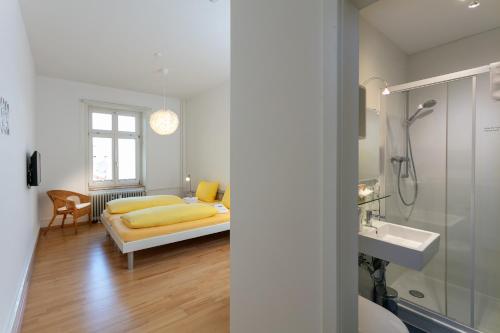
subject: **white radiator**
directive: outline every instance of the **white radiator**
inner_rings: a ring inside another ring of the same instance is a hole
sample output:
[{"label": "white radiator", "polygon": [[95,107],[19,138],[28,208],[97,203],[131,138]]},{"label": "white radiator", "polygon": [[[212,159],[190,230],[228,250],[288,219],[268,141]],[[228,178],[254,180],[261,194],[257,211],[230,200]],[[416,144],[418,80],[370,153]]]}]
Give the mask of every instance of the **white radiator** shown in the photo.
[{"label": "white radiator", "polygon": [[100,217],[103,211],[105,210],[107,202],[115,199],[131,197],[146,196],[145,188],[129,188],[127,189],[101,190],[97,191],[90,191],[90,195],[92,206],[92,220],[96,221],[100,220]]}]

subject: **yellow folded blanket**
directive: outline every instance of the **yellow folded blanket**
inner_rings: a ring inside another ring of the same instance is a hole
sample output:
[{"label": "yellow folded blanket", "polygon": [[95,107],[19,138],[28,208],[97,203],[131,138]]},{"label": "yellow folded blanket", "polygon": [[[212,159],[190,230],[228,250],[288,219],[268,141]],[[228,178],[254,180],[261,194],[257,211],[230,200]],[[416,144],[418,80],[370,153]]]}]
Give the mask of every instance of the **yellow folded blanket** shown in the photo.
[{"label": "yellow folded blanket", "polygon": [[210,217],[216,215],[218,211],[215,207],[203,204],[176,204],[168,206],[162,206],[144,209],[128,213],[121,216],[121,219],[126,226],[130,228],[144,228],[162,226],[197,220]]},{"label": "yellow folded blanket", "polygon": [[160,206],[164,206],[176,204],[183,204],[184,202],[180,197],[172,195],[157,195],[153,196],[136,197],[117,199],[110,201],[106,204],[107,209],[110,214],[121,214],[139,210],[154,207]]}]

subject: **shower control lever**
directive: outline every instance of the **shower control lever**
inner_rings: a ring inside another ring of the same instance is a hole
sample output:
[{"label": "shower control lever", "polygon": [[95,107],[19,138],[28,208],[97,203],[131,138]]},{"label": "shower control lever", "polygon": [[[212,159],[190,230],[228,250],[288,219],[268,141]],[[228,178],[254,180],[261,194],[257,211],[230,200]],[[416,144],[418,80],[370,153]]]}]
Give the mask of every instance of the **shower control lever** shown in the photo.
[{"label": "shower control lever", "polygon": [[394,156],[391,158],[391,162],[395,162],[400,163],[406,162],[409,160],[405,157],[401,156]]}]

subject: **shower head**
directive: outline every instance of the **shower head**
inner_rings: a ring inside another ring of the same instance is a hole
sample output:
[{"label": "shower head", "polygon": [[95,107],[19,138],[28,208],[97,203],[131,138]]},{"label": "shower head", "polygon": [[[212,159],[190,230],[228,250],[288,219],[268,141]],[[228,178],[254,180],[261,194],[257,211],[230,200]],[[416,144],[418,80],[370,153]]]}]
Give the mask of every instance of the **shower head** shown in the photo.
[{"label": "shower head", "polygon": [[429,100],[424,103],[419,105],[417,109],[417,111],[419,110],[432,108],[433,107],[437,104],[437,101],[432,99],[433,100]]},{"label": "shower head", "polygon": [[[422,104],[418,105],[417,110],[407,121],[407,125],[410,126],[417,118],[421,118],[433,112],[432,108],[431,110],[430,108],[434,107],[437,103],[437,101],[435,100],[428,100]],[[422,114],[420,113],[424,110],[426,110],[427,111]]]}]

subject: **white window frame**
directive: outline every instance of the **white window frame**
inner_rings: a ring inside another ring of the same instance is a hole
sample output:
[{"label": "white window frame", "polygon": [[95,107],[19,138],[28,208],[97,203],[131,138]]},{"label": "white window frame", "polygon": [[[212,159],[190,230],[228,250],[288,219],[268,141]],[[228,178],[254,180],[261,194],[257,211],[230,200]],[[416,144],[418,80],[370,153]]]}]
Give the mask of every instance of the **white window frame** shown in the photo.
[{"label": "white window frame", "polygon": [[[143,111],[150,111],[150,109],[116,104],[111,103],[82,100],[85,106],[87,129],[87,164],[88,186],[89,190],[108,188],[117,188],[143,186],[144,182],[143,167],[144,156],[143,141],[144,124],[143,123]],[[112,172],[113,176],[111,181],[93,181],[93,164],[92,137],[97,137],[112,138],[113,169]],[[136,140],[136,178],[132,179],[122,180],[118,179],[119,164],[118,149],[118,140],[131,138]],[[92,113],[112,114],[112,130],[96,130],[92,129]],[[118,115],[129,116],[134,116],[136,121],[135,132],[118,131]]]}]

